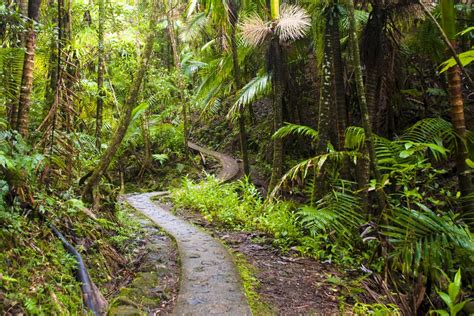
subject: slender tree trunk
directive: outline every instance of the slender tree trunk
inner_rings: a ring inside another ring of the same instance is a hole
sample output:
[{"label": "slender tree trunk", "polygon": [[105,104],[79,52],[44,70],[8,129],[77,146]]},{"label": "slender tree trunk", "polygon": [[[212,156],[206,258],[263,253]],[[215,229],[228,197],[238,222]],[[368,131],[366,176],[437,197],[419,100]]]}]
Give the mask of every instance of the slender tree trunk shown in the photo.
[{"label": "slender tree trunk", "polygon": [[[238,53],[236,33],[238,18],[238,9],[234,0],[229,3],[233,6],[233,10],[229,10],[229,18],[231,26],[231,44],[233,65],[233,69],[235,82],[237,90],[241,88],[241,77],[239,64],[238,59]],[[239,128],[239,134],[241,151],[243,163],[244,173],[248,176],[250,172],[249,160],[248,156],[247,143],[247,137],[245,125],[244,107],[239,110],[239,116],[238,120]]]},{"label": "slender tree trunk", "polygon": [[[283,96],[285,87],[283,69],[283,62],[282,49],[276,36],[271,41],[270,47],[273,64],[273,72],[272,76],[273,80],[273,130],[275,132],[283,126]],[[272,171],[271,177],[268,189],[268,193],[270,194],[278,183],[283,174],[283,138],[277,138],[273,140],[273,148]]]},{"label": "slender tree trunk", "polygon": [[167,17],[167,29],[170,40],[172,54],[173,58],[173,62],[175,67],[178,71],[178,85],[182,106],[183,131],[185,148],[187,148],[189,135],[188,134],[189,125],[188,121],[187,104],[184,95],[183,91],[185,87],[180,77],[181,63],[179,54],[179,50],[177,38],[174,27],[173,10],[173,0],[168,0],[166,11]]},{"label": "slender tree trunk", "polygon": [[17,129],[23,137],[28,137],[29,115],[32,91],[33,81],[34,59],[35,56],[36,42],[35,22],[37,22],[39,17],[39,11],[41,3],[41,0],[30,0],[28,3],[28,30],[26,40],[26,50],[24,59],[20,93],[17,117],[16,121],[11,122],[13,128]]},{"label": "slender tree trunk", "polygon": [[344,72],[343,65],[340,41],[339,22],[339,16],[340,12],[335,12],[331,26],[330,24],[331,30],[332,44],[333,58],[334,80],[334,99],[336,103],[337,113],[337,126],[339,149],[340,150],[344,149],[345,137],[345,132],[347,125],[347,108],[345,94],[344,76],[343,73]]},{"label": "slender tree trunk", "polygon": [[[357,35],[353,0],[346,0],[347,10],[348,8],[349,30],[349,37],[351,49],[352,60],[354,68],[357,91],[363,127],[365,134],[365,143],[369,156],[371,168],[374,174],[377,186],[381,184],[381,176],[377,164],[377,160],[374,148],[374,144],[368,109],[363,80],[359,46]],[[377,197],[379,205],[379,209],[377,213],[380,214],[385,208],[385,198],[384,193],[381,189],[377,189]]]},{"label": "slender tree trunk", "polygon": [[98,184],[102,176],[106,171],[110,163],[114,157],[121,144],[123,139],[130,124],[132,111],[137,102],[141,86],[153,48],[153,44],[155,36],[154,30],[157,23],[157,5],[154,0],[152,6],[153,6],[150,21],[148,34],[147,36],[143,53],[131,86],[125,104],[125,110],[113,138],[110,141],[106,151],[104,152],[98,165],[84,187],[82,197],[91,201],[93,190]]},{"label": "slender tree trunk", "polygon": [[[468,153],[466,145],[466,130],[464,114],[464,105],[463,101],[461,79],[459,66],[450,67],[447,72],[448,82],[449,101],[451,106],[451,118],[453,126],[459,138],[459,140],[456,152],[456,164],[459,186],[462,196],[465,196],[472,193],[472,180],[470,172],[465,162],[468,157]],[[441,0],[441,5],[442,27],[452,46],[456,48],[455,10],[453,0]]]},{"label": "slender tree trunk", "polygon": [[97,77],[98,95],[96,105],[96,129],[95,133],[96,141],[96,148],[100,151],[101,146],[101,142],[103,121],[103,104],[105,95],[104,86],[104,34],[105,12],[105,0],[99,0],[99,15],[98,20],[99,24],[98,31],[98,68]]},{"label": "slender tree trunk", "polygon": [[[333,65],[333,52],[332,45],[333,43],[331,25],[331,19],[328,12],[326,13],[325,19],[323,43],[324,41],[323,56],[321,63],[321,75],[320,94],[318,120],[318,136],[317,154],[322,154],[327,151],[327,147],[331,137],[331,122],[332,120],[331,109],[333,97],[333,87],[332,83],[334,78]],[[313,194],[315,201],[319,200],[324,194],[327,188],[327,179],[324,170],[320,170],[320,175],[315,175],[314,190],[317,190]]]}]

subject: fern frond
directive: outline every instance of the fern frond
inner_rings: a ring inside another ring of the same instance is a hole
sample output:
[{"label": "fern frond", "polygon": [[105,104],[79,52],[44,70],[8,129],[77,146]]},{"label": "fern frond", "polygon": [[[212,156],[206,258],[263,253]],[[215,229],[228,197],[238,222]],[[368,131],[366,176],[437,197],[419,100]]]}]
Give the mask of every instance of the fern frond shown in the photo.
[{"label": "fern frond", "polygon": [[337,188],[324,196],[321,200],[316,203],[316,207],[306,205],[300,209],[298,213],[302,224],[314,235],[335,230],[337,234],[337,237],[349,243],[353,241],[355,231],[364,221],[361,210],[361,202],[359,197],[352,191],[346,189],[335,187]]},{"label": "fern frond", "polygon": [[272,139],[283,138],[289,135],[308,136],[312,141],[316,141],[318,138],[318,131],[317,131],[312,128],[308,126],[301,125],[289,123],[286,123],[285,125],[278,130],[272,135]]}]

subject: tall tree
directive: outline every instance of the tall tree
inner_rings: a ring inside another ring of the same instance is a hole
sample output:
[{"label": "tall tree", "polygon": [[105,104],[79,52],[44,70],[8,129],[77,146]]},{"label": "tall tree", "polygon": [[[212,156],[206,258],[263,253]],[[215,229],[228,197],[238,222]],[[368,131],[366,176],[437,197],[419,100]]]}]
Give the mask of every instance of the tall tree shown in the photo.
[{"label": "tall tree", "polygon": [[143,52],[129,91],[124,106],[125,107],[124,112],[113,137],[110,141],[106,150],[102,155],[99,163],[86,183],[83,189],[83,199],[91,199],[94,188],[97,186],[103,174],[105,173],[109,166],[124,138],[131,121],[131,117],[133,109],[137,104],[139,94],[143,79],[144,78],[153,49],[153,44],[155,37],[155,28],[158,18],[158,12],[157,0],[152,1],[152,11],[149,23],[148,31]]},{"label": "tall tree", "polygon": [[[375,177],[377,186],[381,185],[381,176],[377,164],[377,160],[375,152],[370,117],[367,104],[363,79],[359,45],[357,34],[357,32],[353,0],[346,0],[346,5],[348,13],[349,27],[349,37],[352,61],[354,70],[357,92],[363,127],[365,134],[365,143],[369,156],[370,166]],[[378,187],[377,192],[377,196],[379,204],[379,212],[382,212],[385,207],[385,199],[384,194]]]},{"label": "tall tree", "polygon": [[[239,63],[238,58],[238,53],[237,38],[236,34],[237,30],[237,25],[239,18],[240,4],[238,0],[228,0],[227,6],[228,6],[227,12],[228,18],[231,28],[231,32],[230,36],[232,56],[234,77],[237,90],[241,88],[241,76]],[[243,161],[243,166],[245,175],[249,175],[250,169],[247,146],[247,135],[245,125],[245,121],[244,108],[240,106],[238,122],[239,126],[239,135],[242,159]]]},{"label": "tall tree", "polygon": [[[268,51],[267,70],[272,76],[273,102],[273,129],[276,131],[283,126],[283,99],[286,86],[285,73],[285,61],[283,48],[281,43],[288,43],[304,36],[310,25],[310,19],[305,10],[295,5],[287,5],[280,7],[280,0],[270,0],[270,23],[261,19],[258,15],[254,14],[244,20],[242,24],[242,34],[244,39],[249,45],[258,46],[268,40],[269,42]],[[280,137],[273,140],[273,148],[272,171],[268,192],[270,193],[277,184],[281,177],[283,172],[283,141]]]},{"label": "tall tree", "polygon": [[[20,93],[18,106],[18,110],[16,118],[10,122],[11,126],[18,131],[23,137],[27,137],[29,124],[29,115],[33,82],[33,78],[34,62],[36,46],[36,36],[35,25],[38,21],[40,8],[41,4],[41,0],[29,0],[28,5],[28,24],[25,45],[26,50],[24,59]],[[16,116],[13,112],[13,118]]]},{"label": "tall tree", "polygon": [[[466,145],[466,130],[464,114],[464,105],[462,93],[462,87],[461,82],[460,69],[458,65],[448,68],[447,74],[448,80],[448,86],[449,100],[451,107],[451,118],[453,126],[458,136],[459,140],[456,152],[456,165],[459,182],[459,187],[462,195],[465,196],[472,192],[472,178],[465,161],[468,157],[468,153]],[[442,27],[451,44],[455,48],[457,45],[456,38],[455,9],[453,0],[441,0],[440,4],[441,6]]]},{"label": "tall tree", "polygon": [[104,35],[105,13],[105,0],[99,0],[99,9],[98,24],[99,22],[98,31],[98,58],[97,81],[98,93],[96,105],[96,129],[95,133],[96,141],[96,146],[98,150],[100,150],[101,144],[102,131],[103,119],[103,106],[105,94],[104,87],[104,75],[105,71],[104,54]]}]

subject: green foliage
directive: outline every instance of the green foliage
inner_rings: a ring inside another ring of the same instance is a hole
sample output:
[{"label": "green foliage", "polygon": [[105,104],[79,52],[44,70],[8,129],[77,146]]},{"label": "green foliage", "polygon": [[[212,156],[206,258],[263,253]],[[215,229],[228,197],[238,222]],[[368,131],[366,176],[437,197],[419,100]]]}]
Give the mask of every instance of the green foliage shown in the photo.
[{"label": "green foliage", "polygon": [[360,206],[360,199],[352,192],[346,188],[334,186],[332,191],[325,195],[321,200],[316,202],[315,206],[307,205],[301,207],[298,213],[301,222],[309,231],[312,236],[329,233],[334,230],[337,239],[342,240],[350,244],[354,242],[354,233],[364,221]]},{"label": "green foliage", "polygon": [[430,312],[430,314],[435,313],[441,316],[456,316],[463,309],[464,305],[470,301],[470,299],[464,300],[461,301],[460,295],[461,293],[461,271],[459,268],[454,277],[453,281],[450,281],[448,287],[448,293],[440,291],[437,292],[440,297],[448,308],[447,312],[446,310],[438,309]]},{"label": "green foliage", "polygon": [[352,307],[352,312],[356,315],[364,315],[385,316],[389,316],[401,315],[399,308],[395,304],[390,304],[386,305],[377,303],[373,304],[366,304],[358,302]]},{"label": "green foliage", "polygon": [[318,138],[318,132],[310,127],[302,125],[287,123],[285,125],[278,130],[273,134],[272,139],[281,138],[283,138],[289,135],[304,136],[305,136],[309,137],[312,141],[316,141]]},{"label": "green foliage", "polygon": [[384,226],[383,233],[388,237],[390,242],[394,247],[394,251],[391,252],[392,261],[394,265],[407,275],[412,275],[416,276],[420,270],[426,275],[430,275],[433,279],[437,279],[438,275],[433,267],[438,267],[444,269],[449,269],[456,263],[468,267],[473,265],[472,258],[474,258],[474,245],[471,234],[466,227],[455,222],[452,214],[439,215],[420,203],[416,203],[420,210],[409,209],[402,207],[397,207],[396,212],[390,216],[390,224]]}]

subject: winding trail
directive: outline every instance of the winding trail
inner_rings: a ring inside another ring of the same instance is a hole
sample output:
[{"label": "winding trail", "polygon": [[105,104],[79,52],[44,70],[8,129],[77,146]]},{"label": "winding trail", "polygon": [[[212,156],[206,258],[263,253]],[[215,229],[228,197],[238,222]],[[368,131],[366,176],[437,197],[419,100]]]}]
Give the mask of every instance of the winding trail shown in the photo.
[{"label": "winding trail", "polygon": [[238,175],[239,171],[239,166],[236,160],[228,155],[211,150],[200,146],[192,142],[188,142],[188,147],[192,149],[202,153],[206,155],[212,156],[218,159],[222,167],[216,178],[223,182],[227,182],[234,179]]},{"label": "winding trail", "polygon": [[[152,201],[151,198],[158,195],[163,195],[163,191],[140,194],[132,194],[124,196],[130,205],[149,218],[176,239],[181,261],[181,282],[174,313],[176,315],[252,315],[251,311],[243,290],[240,277],[233,262],[232,257],[221,243],[197,227],[177,217],[158,204]],[[232,157],[201,147],[193,143],[189,143],[190,148],[215,157],[220,161],[223,167],[217,177],[223,182],[228,181],[236,177],[239,171],[238,164]]]}]

